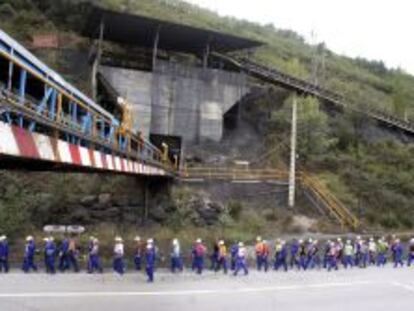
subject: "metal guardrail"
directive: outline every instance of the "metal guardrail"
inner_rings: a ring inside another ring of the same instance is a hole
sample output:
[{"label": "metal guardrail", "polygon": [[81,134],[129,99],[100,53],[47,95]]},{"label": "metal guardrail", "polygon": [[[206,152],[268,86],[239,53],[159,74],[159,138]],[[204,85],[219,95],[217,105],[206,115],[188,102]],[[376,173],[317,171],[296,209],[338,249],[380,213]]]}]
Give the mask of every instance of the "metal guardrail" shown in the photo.
[{"label": "metal guardrail", "polygon": [[279,170],[273,169],[252,169],[230,168],[219,168],[215,167],[205,168],[198,167],[196,168],[186,168],[180,173],[181,178],[194,178],[215,179],[236,181],[239,180],[287,180],[287,173]]},{"label": "metal guardrail", "polygon": [[348,226],[356,230],[359,226],[359,221],[355,215],[347,208],[343,204],[340,200],[336,197],[315,177],[308,174],[304,172],[300,172],[298,178],[300,181],[302,186],[311,192],[316,198],[320,202],[321,202],[330,213],[338,222],[343,227]]},{"label": "metal guardrail", "polygon": [[57,135],[60,133],[72,135],[91,144],[96,148],[104,148],[116,154],[147,163],[151,165],[165,169],[171,172],[176,170],[172,163],[165,161],[161,152],[149,143],[145,141],[135,143],[136,149],[129,148],[126,150],[121,149],[115,140],[106,139],[99,135],[95,135],[94,131],[85,134],[80,123],[73,122],[72,118],[68,117],[63,114],[59,116],[55,113],[52,113],[47,107],[40,113],[36,111],[36,104],[26,99],[23,101],[15,94],[4,89],[0,91],[0,112],[8,114],[15,118],[23,118],[26,122],[35,122],[44,127],[49,129],[52,134]]},{"label": "metal guardrail", "polygon": [[[183,170],[180,174],[181,178],[220,180],[227,180],[231,181],[244,180],[268,180],[287,181],[290,173],[284,170],[272,169],[231,168],[225,167],[190,167]],[[349,227],[353,229],[357,229],[360,223],[356,216],[336,197],[320,182],[318,178],[300,170],[296,178],[298,183],[306,190],[310,192],[314,199],[321,203],[333,218],[340,224],[342,228]]]}]

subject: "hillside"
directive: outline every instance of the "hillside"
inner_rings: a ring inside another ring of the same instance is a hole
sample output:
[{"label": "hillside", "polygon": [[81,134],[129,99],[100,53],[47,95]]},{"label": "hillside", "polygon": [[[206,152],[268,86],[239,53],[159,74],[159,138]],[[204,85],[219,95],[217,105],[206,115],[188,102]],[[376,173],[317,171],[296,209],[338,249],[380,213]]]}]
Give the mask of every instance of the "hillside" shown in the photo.
[{"label": "hillside", "polygon": [[[414,196],[414,144],[397,139],[361,116],[350,113],[339,115],[322,109],[319,102],[311,98],[303,98],[299,110],[299,165],[317,173],[347,206],[365,219],[366,224],[391,228],[412,228],[414,224],[414,211],[412,207]],[[354,104],[382,109],[401,118],[414,120],[414,78],[401,70],[387,69],[383,62],[348,58],[333,53],[323,45],[313,46],[306,43],[300,35],[288,30],[277,29],[277,25],[264,26],[230,17],[220,17],[216,13],[176,0],[104,0],[92,1],[113,9],[127,11],[252,38],[267,43],[255,53],[256,60],[302,78],[309,79],[312,71],[312,64],[316,56],[324,54],[325,69],[317,72],[319,82],[328,88],[345,95]],[[3,0],[0,6],[0,27],[24,42],[29,40],[32,34],[53,31],[71,32],[78,27],[84,16],[72,5],[85,1],[75,0]],[[277,89],[272,89],[267,96],[259,99],[251,110],[249,116],[251,122],[260,120],[264,125],[260,130],[264,137],[269,150],[276,150],[270,164],[286,160],[286,149],[274,148],[287,139],[289,132],[290,101],[287,95]],[[276,106],[274,98],[281,98]]]}]

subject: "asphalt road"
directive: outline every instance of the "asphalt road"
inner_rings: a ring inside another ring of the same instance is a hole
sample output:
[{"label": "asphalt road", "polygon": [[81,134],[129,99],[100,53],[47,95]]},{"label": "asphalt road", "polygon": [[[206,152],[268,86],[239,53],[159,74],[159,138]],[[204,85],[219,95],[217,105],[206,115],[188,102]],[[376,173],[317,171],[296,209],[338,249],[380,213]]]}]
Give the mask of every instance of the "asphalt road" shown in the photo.
[{"label": "asphalt road", "polygon": [[394,269],[390,266],[380,269],[376,268],[343,270],[333,272],[319,271],[295,272],[297,271],[260,273],[253,271],[247,276],[234,277],[230,275],[215,274],[210,272],[200,277],[188,272],[173,276],[167,272],[157,272],[156,284],[146,284],[143,274],[130,273],[121,278],[109,272],[103,275],[69,274],[50,276],[40,273],[27,275],[17,272],[13,272],[7,275],[0,275],[0,311],[28,310],[32,311],[65,310],[75,311],[167,310],[181,311],[190,310],[204,311],[237,310],[287,310],[292,311],[299,310],[314,311],[335,310],[370,311],[411,310],[414,305],[414,267],[410,268]]}]

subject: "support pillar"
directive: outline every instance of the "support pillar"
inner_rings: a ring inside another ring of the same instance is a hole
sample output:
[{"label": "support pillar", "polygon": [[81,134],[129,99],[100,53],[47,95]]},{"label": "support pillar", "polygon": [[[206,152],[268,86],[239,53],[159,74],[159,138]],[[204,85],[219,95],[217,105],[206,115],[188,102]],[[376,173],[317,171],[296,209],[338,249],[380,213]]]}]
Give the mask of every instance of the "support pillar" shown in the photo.
[{"label": "support pillar", "polygon": [[152,65],[153,71],[156,66],[156,63],[158,51],[159,40],[160,34],[160,26],[158,26],[156,32],[154,40],[153,50],[152,61]]},{"label": "support pillar", "polygon": [[208,68],[208,62],[210,54],[210,45],[208,42],[207,44],[203,54],[203,67],[204,69]]},{"label": "support pillar", "polygon": [[292,108],[292,113],[291,136],[291,147],[290,162],[289,183],[288,206],[291,208],[293,208],[295,204],[295,198],[296,176],[296,153],[297,131],[297,99],[295,93],[293,97]]},{"label": "support pillar", "polygon": [[92,78],[91,82],[92,86],[92,97],[95,102],[97,102],[97,76],[100,62],[102,54],[102,46],[104,31],[104,23],[105,22],[101,21],[99,31],[99,37],[97,47],[97,54],[94,60],[92,68]]},{"label": "support pillar", "polygon": [[145,180],[144,182],[143,197],[144,203],[144,207],[141,221],[143,224],[147,222],[148,218],[149,210],[149,201],[148,203],[149,197],[149,185],[148,181]]}]

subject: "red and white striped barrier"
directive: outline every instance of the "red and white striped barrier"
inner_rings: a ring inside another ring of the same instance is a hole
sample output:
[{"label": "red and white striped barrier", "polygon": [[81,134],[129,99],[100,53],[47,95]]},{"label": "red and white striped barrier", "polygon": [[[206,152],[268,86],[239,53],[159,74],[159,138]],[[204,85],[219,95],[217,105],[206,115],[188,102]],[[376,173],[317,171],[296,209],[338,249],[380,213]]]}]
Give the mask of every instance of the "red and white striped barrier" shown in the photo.
[{"label": "red and white striped barrier", "polygon": [[165,170],[135,161],[108,154],[103,153],[99,151],[68,143],[62,140],[53,138],[42,134],[32,133],[19,127],[13,126],[0,122],[0,154],[43,161],[48,161],[61,163],[69,165],[92,168],[100,170],[113,171],[124,173],[159,176],[164,176],[167,174]]}]

